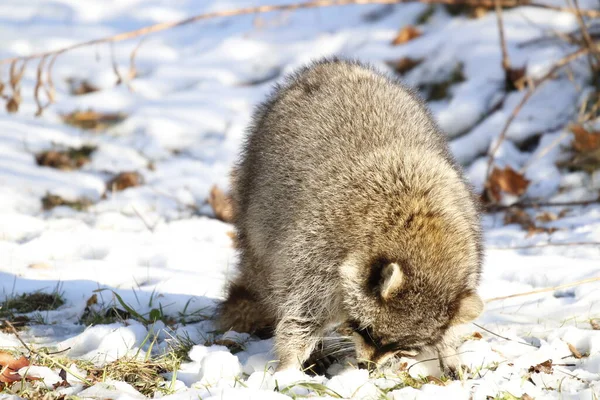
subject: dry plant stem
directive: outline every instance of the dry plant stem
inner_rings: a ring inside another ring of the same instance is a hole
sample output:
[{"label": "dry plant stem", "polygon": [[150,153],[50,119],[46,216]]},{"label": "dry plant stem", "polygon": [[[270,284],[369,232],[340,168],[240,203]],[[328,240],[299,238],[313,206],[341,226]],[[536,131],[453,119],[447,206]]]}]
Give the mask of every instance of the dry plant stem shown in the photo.
[{"label": "dry plant stem", "polygon": [[6,320],[3,322],[5,322],[19,341],[30,353],[41,357],[45,359],[59,367],[80,381],[88,386],[92,386],[94,384],[88,380],[84,377],[78,374],[73,372],[67,367],[61,363],[53,359],[51,356],[34,350],[25,343],[20,336],[18,332],[14,326],[10,321]]},{"label": "dry plant stem", "polygon": [[56,50],[31,54],[27,56],[12,57],[0,60],[0,64],[10,63],[17,60],[26,60],[39,58],[52,55],[58,55],[71,50],[97,44],[122,41],[194,23],[199,21],[221,17],[228,17],[271,12],[276,11],[287,11],[322,7],[341,6],[356,4],[393,4],[419,2],[427,4],[458,4],[491,7],[499,1],[504,7],[524,5],[573,13],[578,12],[587,17],[600,17],[600,11],[594,10],[576,10],[566,7],[560,7],[530,2],[526,0],[313,0],[305,2],[280,5],[267,5],[219,11],[196,15],[179,21],[160,23],[135,30],[121,33],[114,35],[78,43]]},{"label": "dry plant stem", "polygon": [[600,246],[600,242],[594,241],[589,242],[561,242],[555,243],[551,242],[527,245],[509,246],[503,247],[487,247],[488,249],[495,250],[508,250],[531,249],[535,248],[556,247],[561,247],[584,246]]},{"label": "dry plant stem", "polygon": [[500,0],[495,0],[495,8],[497,19],[499,34],[499,38],[501,47],[502,55],[502,66],[507,78],[510,70],[511,65],[506,44],[504,27],[503,25],[502,8]]},{"label": "dry plant stem", "polygon": [[561,135],[554,140],[537,154],[536,156],[529,159],[523,167],[519,171],[520,175],[524,175],[527,169],[533,164],[537,161],[545,156],[565,138],[571,133],[568,131],[564,131]]},{"label": "dry plant stem", "polygon": [[566,284],[536,290],[514,294],[512,295],[491,298],[486,300],[486,303],[513,298],[525,296],[535,294],[555,291],[561,289],[573,287],[588,283],[600,281],[600,277],[595,277],[573,282]]},{"label": "dry plant stem", "polygon": [[474,325],[480,329],[481,329],[495,336],[505,340],[510,341],[524,345],[530,346],[531,347],[538,348],[538,346],[525,342],[523,342],[506,337],[496,333],[478,324],[474,323],[471,323]]},{"label": "dry plant stem", "polygon": [[116,77],[116,80],[115,85],[120,85],[123,81],[123,79],[119,71],[115,56],[114,49],[114,43],[111,43],[111,59],[113,71]]},{"label": "dry plant stem", "polygon": [[574,60],[589,52],[589,48],[581,48],[574,52],[569,54],[556,62],[548,72],[541,77],[529,83],[529,88],[527,92],[508,118],[495,144],[489,153],[486,175],[489,178],[494,162],[496,153],[506,137],[509,128],[512,123],[523,107],[529,100],[538,88],[556,73],[560,69]]},{"label": "dry plant stem", "polygon": [[584,201],[562,202],[537,202],[517,203],[507,206],[499,205],[495,205],[487,206],[486,209],[487,212],[499,212],[508,210],[512,208],[516,208],[523,209],[530,208],[553,207],[565,207],[582,206],[586,206],[600,203],[600,198],[594,200]]},{"label": "dry plant stem", "polygon": [[591,37],[585,21],[583,17],[579,11],[579,4],[578,0],[573,0],[574,5],[574,9],[577,11],[576,14],[580,28],[585,44],[590,50],[590,56],[589,61],[591,70],[595,77],[596,84],[598,84],[598,77],[597,75],[600,64],[600,54],[597,46],[594,41]]}]

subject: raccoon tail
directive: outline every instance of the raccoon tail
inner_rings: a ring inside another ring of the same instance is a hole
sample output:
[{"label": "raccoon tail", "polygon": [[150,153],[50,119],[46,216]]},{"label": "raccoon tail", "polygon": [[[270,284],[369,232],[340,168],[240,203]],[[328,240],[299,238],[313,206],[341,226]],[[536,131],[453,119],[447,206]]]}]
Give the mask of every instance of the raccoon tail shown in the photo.
[{"label": "raccoon tail", "polygon": [[251,333],[261,338],[267,338],[273,336],[274,326],[274,321],[268,314],[256,295],[245,286],[235,282],[233,282],[228,286],[226,299],[220,304],[217,310],[218,325],[221,330],[233,330],[237,332],[242,332]]}]

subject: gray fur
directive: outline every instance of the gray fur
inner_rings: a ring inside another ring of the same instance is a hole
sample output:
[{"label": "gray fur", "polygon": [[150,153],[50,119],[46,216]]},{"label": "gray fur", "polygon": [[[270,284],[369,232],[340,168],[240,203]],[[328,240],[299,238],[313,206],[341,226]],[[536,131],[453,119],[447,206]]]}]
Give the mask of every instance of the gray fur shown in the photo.
[{"label": "gray fur", "polygon": [[[355,331],[358,356],[376,362],[399,352],[411,352],[434,346],[443,353],[452,347],[448,340],[452,326],[481,313],[481,302],[475,293],[480,274],[482,255],[479,215],[474,196],[449,151],[446,140],[423,103],[414,92],[395,80],[358,63],[338,60],[325,60],[311,65],[290,76],[256,112],[240,161],[233,175],[233,195],[235,222],[240,248],[239,272],[220,310],[221,328],[242,331],[274,331],[276,351],[282,368],[300,367],[328,327],[344,322]],[[401,269],[384,267],[391,263],[397,263]],[[399,278],[396,285],[387,280]]]}]

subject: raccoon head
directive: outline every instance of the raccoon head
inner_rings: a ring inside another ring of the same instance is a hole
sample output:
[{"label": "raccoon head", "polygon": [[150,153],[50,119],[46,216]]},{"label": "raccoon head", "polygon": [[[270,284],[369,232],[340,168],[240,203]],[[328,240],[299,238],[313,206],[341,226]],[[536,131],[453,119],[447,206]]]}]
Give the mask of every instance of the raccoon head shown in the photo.
[{"label": "raccoon head", "polygon": [[440,284],[440,277],[433,278],[422,271],[411,268],[401,260],[391,260],[379,258],[371,262],[367,276],[352,275],[346,276],[352,281],[353,291],[352,300],[346,302],[346,311],[348,316],[347,329],[351,330],[357,358],[361,362],[367,364],[381,364],[390,358],[396,356],[414,356],[427,348],[431,348],[441,343],[450,327],[476,319],[483,310],[483,302],[474,290],[457,288],[449,282]]}]

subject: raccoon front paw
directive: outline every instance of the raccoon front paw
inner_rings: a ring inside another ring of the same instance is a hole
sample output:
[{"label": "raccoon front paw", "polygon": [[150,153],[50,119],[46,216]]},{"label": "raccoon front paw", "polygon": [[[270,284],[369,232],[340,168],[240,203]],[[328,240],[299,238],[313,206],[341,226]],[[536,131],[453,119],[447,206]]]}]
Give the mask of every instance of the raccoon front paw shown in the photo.
[{"label": "raccoon front paw", "polygon": [[470,371],[468,367],[464,365],[460,365],[452,366],[446,366],[443,370],[443,374],[447,377],[452,380],[460,380],[464,378],[466,374],[468,374]]}]

